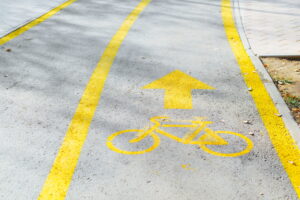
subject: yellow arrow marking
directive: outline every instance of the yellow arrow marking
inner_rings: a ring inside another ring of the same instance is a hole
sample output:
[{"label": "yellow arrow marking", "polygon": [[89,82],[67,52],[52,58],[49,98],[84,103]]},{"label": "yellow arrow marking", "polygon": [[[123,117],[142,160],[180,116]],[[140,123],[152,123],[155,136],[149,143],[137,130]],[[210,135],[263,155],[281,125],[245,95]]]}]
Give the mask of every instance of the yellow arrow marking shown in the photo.
[{"label": "yellow arrow marking", "polygon": [[188,75],[184,73],[179,70],[176,70],[159,79],[154,81],[151,83],[143,87],[143,89],[164,89],[165,91],[164,104],[164,108],[167,109],[191,109],[193,108],[192,101],[192,90],[195,89],[216,89]]}]

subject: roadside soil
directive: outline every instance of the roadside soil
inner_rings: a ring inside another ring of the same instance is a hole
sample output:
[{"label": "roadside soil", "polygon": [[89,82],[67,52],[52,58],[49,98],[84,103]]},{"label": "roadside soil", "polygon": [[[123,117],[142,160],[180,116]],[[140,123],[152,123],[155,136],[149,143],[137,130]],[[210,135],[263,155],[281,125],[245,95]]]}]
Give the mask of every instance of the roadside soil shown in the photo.
[{"label": "roadside soil", "polygon": [[300,58],[281,58],[269,57],[261,58],[265,68],[266,68],[285,101],[289,108],[297,123],[300,125]]}]

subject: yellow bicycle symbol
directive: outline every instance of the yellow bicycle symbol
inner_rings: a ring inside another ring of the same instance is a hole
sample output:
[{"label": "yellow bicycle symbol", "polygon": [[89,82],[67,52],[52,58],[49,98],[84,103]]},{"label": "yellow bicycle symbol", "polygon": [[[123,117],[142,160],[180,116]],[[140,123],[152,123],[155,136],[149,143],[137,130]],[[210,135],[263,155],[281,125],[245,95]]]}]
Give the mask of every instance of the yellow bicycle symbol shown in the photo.
[{"label": "yellow bicycle symbol", "polygon": [[[235,157],[243,155],[248,153],[252,150],[253,146],[253,142],[247,137],[239,133],[232,132],[228,131],[214,131],[206,126],[214,122],[207,121],[203,121],[204,118],[200,117],[195,117],[194,120],[169,120],[169,118],[164,116],[151,117],[150,121],[154,124],[146,130],[136,129],[125,130],[114,133],[108,137],[106,143],[109,149],[119,153],[126,154],[141,154],[149,152],[153,150],[159,146],[160,142],[160,138],[157,133],[158,133],[176,141],[185,144],[189,144],[198,145],[200,148],[208,153],[218,156],[229,157]],[[144,150],[136,151],[131,151],[123,150],[115,146],[113,142],[117,136],[127,133],[137,133],[135,137],[128,142],[131,143],[137,143],[141,141],[147,137],[147,136],[151,136],[153,140],[153,143],[151,147]],[[241,141],[247,145],[243,149],[233,153],[226,153],[218,152],[209,147],[216,145],[235,145],[231,144],[219,135],[224,134],[233,136]],[[184,135],[182,138],[176,136],[159,128],[161,127],[176,127],[191,128],[192,130]],[[170,122],[191,123],[189,124],[162,124],[166,122]],[[204,134],[197,138],[197,136],[204,130]]]}]

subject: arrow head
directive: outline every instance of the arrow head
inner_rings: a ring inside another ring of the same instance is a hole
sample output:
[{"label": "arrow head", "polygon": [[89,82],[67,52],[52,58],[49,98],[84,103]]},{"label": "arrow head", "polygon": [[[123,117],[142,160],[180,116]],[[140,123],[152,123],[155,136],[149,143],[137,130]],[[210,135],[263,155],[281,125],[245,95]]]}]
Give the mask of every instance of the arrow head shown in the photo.
[{"label": "arrow head", "polygon": [[151,83],[143,87],[143,89],[156,89],[175,90],[180,90],[189,91],[193,89],[214,89],[214,88],[206,84],[187,74],[179,70],[176,70],[159,79],[154,81]]},{"label": "arrow head", "polygon": [[151,83],[143,87],[143,89],[165,89],[164,106],[167,109],[192,109],[193,105],[192,104],[192,90],[195,89],[214,89],[214,88],[188,75],[178,70],[176,70],[159,79],[154,81]]}]

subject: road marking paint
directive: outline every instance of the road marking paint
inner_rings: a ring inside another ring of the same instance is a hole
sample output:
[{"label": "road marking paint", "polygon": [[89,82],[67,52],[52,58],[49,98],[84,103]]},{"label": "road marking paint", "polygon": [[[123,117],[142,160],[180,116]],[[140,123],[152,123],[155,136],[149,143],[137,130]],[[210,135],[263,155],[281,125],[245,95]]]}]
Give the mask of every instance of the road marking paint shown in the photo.
[{"label": "road marking paint", "polygon": [[46,20],[61,10],[65,8],[76,1],[78,0],[68,0],[66,2],[51,10],[45,14],[32,21],[17,29],[1,38],[0,39],[0,45],[2,45],[16,37],[20,35],[26,31],[37,25]]},{"label": "road marking paint", "polygon": [[164,108],[167,109],[191,109],[193,108],[192,99],[192,90],[195,89],[214,89],[214,88],[188,75],[184,73],[179,70],[176,70],[159,79],[154,81],[151,83],[143,87],[143,89],[164,89],[165,91],[164,104]]},{"label": "road marking paint", "polygon": [[233,13],[230,0],[222,0],[222,17],[227,37],[234,54],[241,70],[241,73],[248,88],[253,88],[250,92],[258,111],[267,130],[270,138],[275,148],[283,166],[288,175],[293,186],[299,198],[300,198],[300,150],[287,129],[282,119],[276,115],[278,111],[267,91],[262,81],[257,73],[251,73],[256,70],[252,62],[243,45],[234,22]]},{"label": "road marking paint", "polygon": [[[134,129],[124,130],[114,133],[108,137],[106,143],[108,148],[118,153],[126,154],[130,155],[143,154],[152,151],[157,148],[160,144],[160,139],[158,134],[160,134],[178,142],[184,144],[198,145],[201,149],[211,154],[216,156],[229,157],[234,157],[241,156],[250,152],[253,147],[253,143],[250,139],[245,136],[241,134],[228,131],[214,131],[210,128],[206,128],[207,125],[213,123],[209,121],[201,121],[206,118],[200,117],[195,117],[196,120],[180,120],[183,122],[189,122],[192,124],[181,125],[183,124],[169,124],[166,126],[161,123],[166,122],[181,121],[179,120],[171,120],[165,116],[156,116],[149,119],[154,124],[150,127],[147,127],[147,129]],[[132,135],[135,137],[127,142],[132,143],[136,143],[141,141],[148,136],[152,137],[153,143],[150,147],[144,150],[131,151],[123,150],[114,145],[114,141],[116,137],[123,134],[127,134],[129,133],[136,133]],[[219,135],[226,134],[232,136],[235,140],[238,139],[240,143],[242,141],[246,146],[241,150],[237,152],[231,153],[226,153],[218,152],[214,150],[207,146],[208,145],[212,146],[215,145],[224,145],[229,146],[236,143],[229,143]],[[184,127],[189,128],[187,133],[181,138],[174,135],[159,128],[162,127]],[[203,135],[197,138],[197,136],[203,131],[204,133]]]},{"label": "road marking paint", "polygon": [[80,155],[80,153],[87,136],[90,124],[92,120],[103,90],[108,74],[120,47],[127,34],[138,17],[151,1],[152,0],[142,0],[127,17],[119,29],[108,44],[97,65],[86,87],[76,111],[67,131],[63,142],[61,146],[48,176],[45,182],[39,197],[37,198],[40,200],[63,200],[65,197],[68,189],[75,169]]},{"label": "road marking paint", "polygon": [[191,164],[182,164],[181,167],[186,170],[190,170],[195,171],[196,169],[191,167]]},{"label": "road marking paint", "polygon": [[[113,140],[118,136],[125,133],[138,133],[142,131],[143,130],[135,129],[131,129],[129,130],[125,130],[117,132],[111,135],[107,138],[107,143],[106,141],[107,146],[109,149],[118,153],[131,155],[142,154],[152,151],[157,148],[160,144],[160,138],[155,134],[151,132],[147,135],[149,135],[152,137],[153,141],[153,145],[148,148],[144,150],[136,151],[128,151],[117,148],[113,143]],[[139,141],[142,139],[139,139],[135,141],[129,141],[129,143],[134,143]],[[143,138],[145,138],[144,136]]]}]

